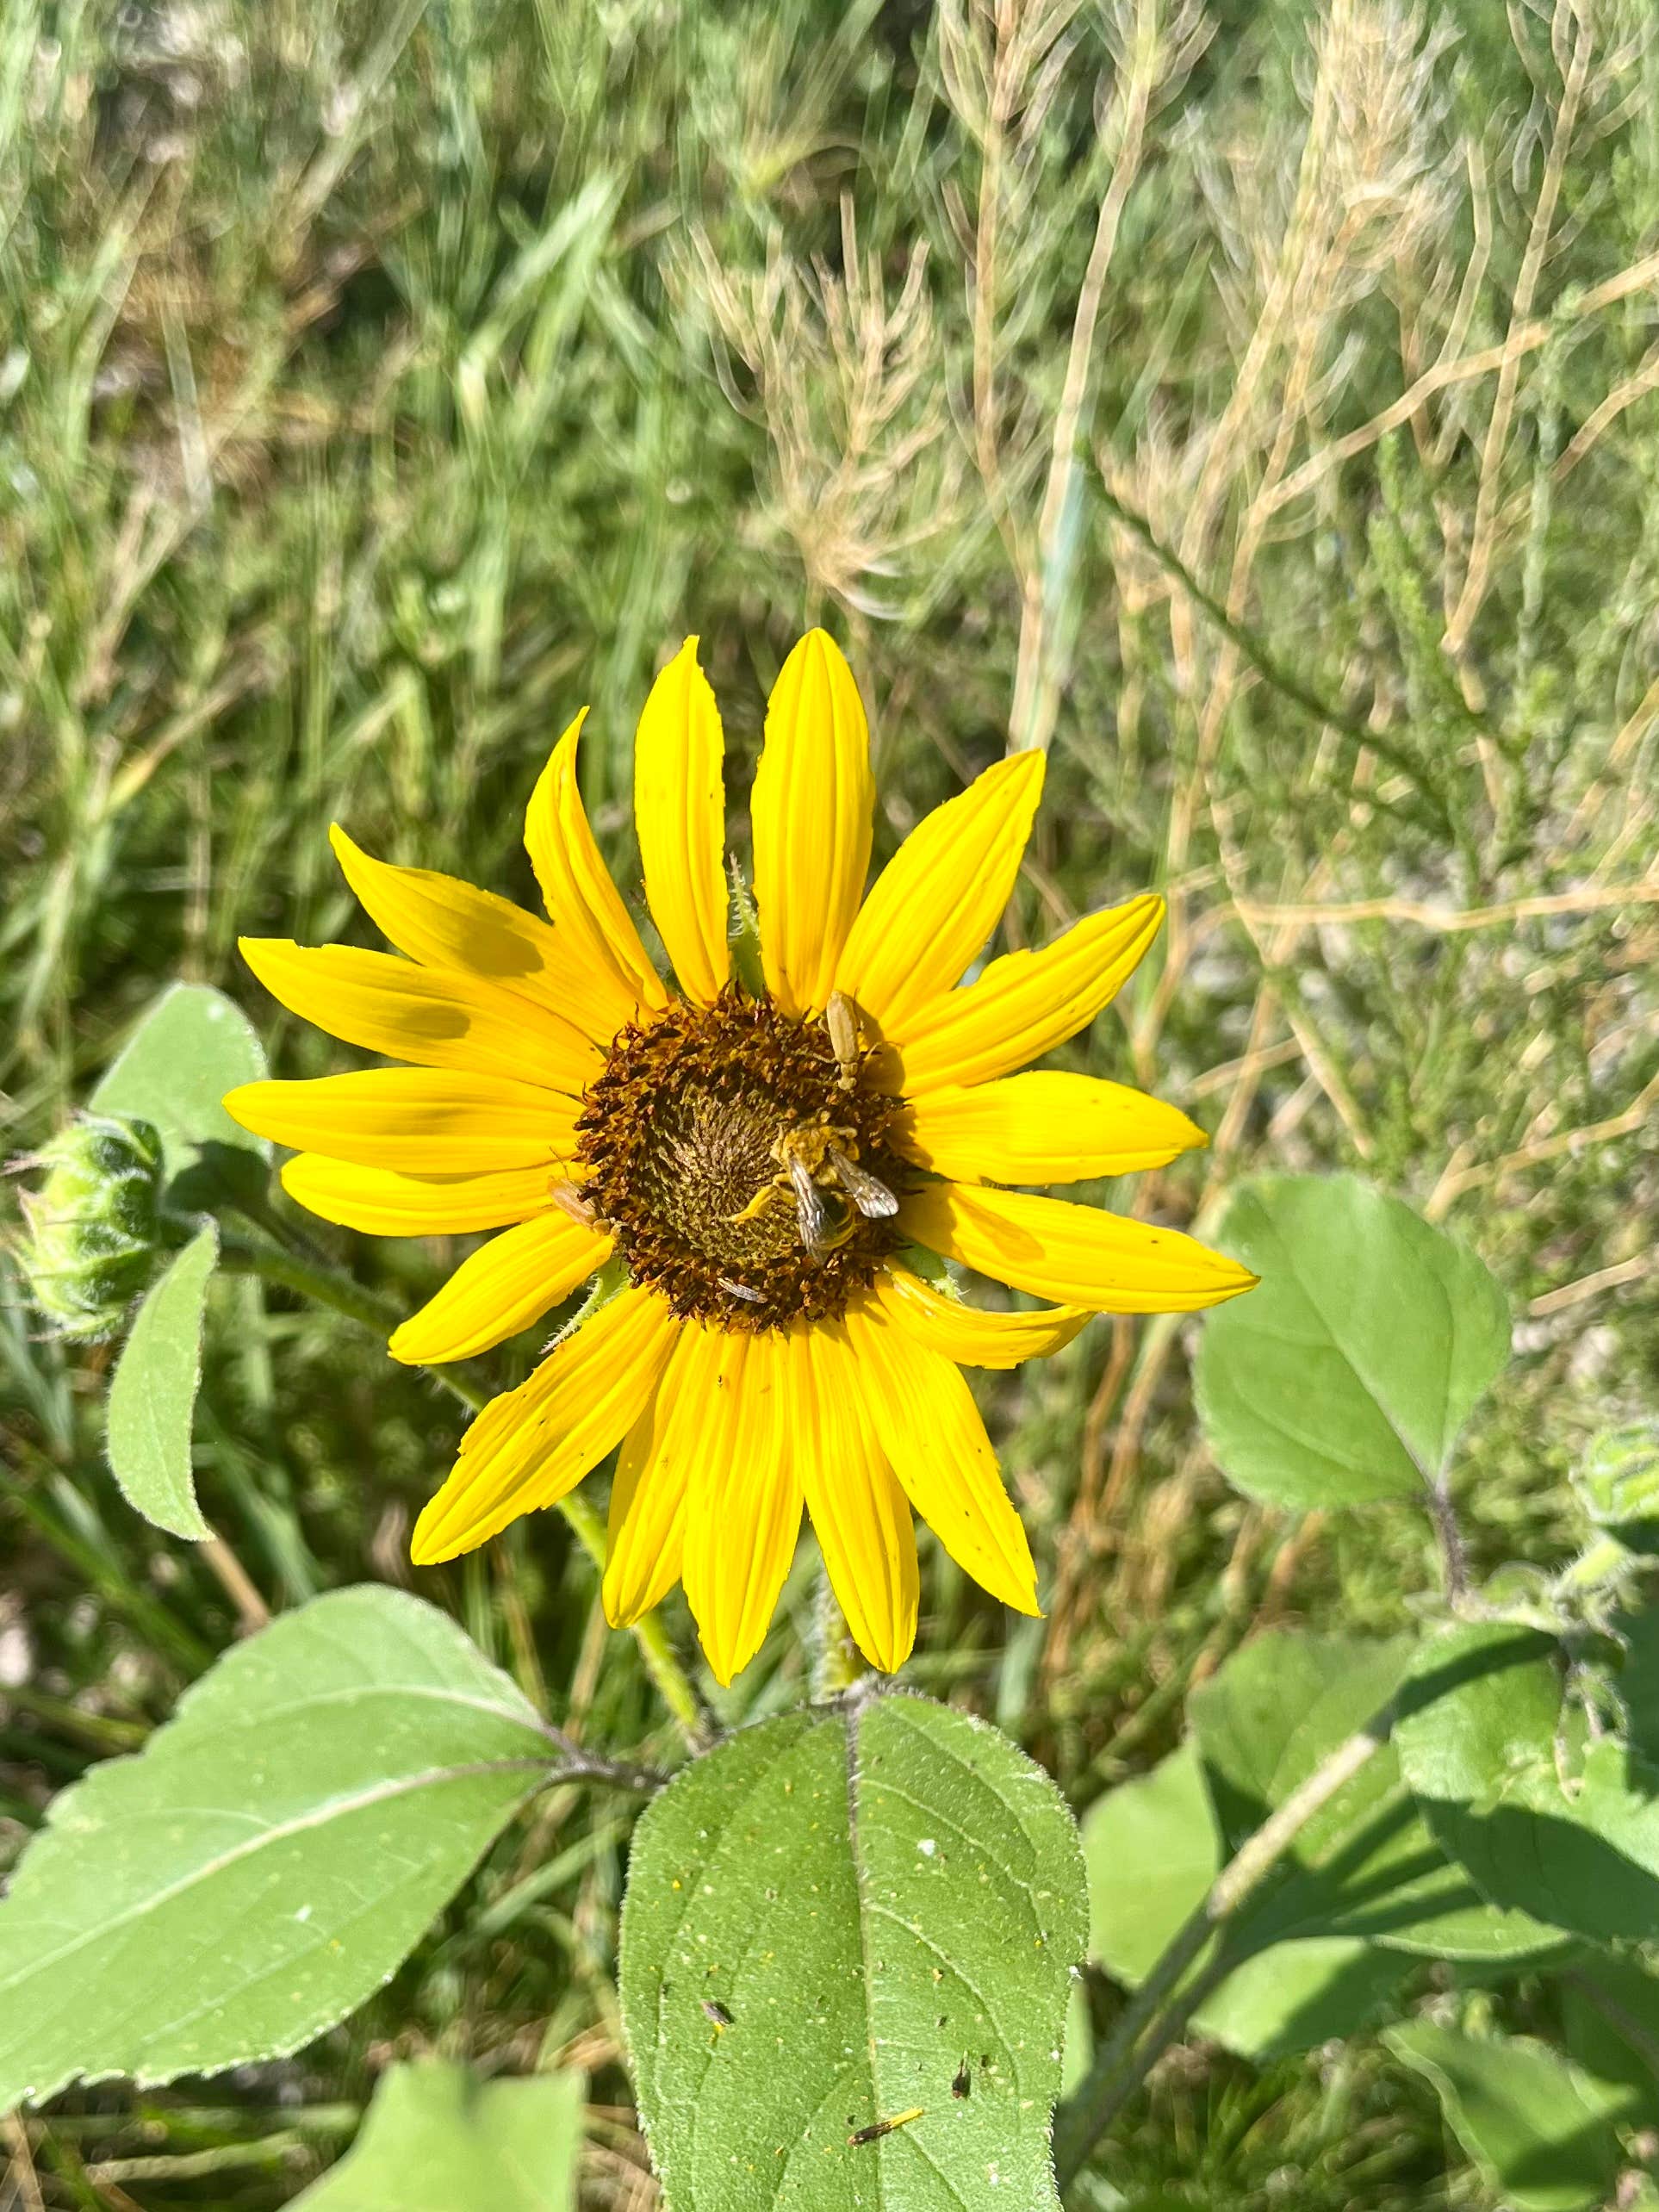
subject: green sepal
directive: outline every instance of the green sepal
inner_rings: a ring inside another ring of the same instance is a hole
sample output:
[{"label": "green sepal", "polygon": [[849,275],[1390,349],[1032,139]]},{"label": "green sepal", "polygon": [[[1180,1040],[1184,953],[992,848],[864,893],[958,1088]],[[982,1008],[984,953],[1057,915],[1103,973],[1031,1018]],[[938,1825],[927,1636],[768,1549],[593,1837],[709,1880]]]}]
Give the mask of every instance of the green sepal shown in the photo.
[{"label": "green sepal", "polygon": [[729,859],[730,943],[733,967],[739,983],[750,997],[758,999],[767,996],[758,908],[739,861],[735,857]]}]

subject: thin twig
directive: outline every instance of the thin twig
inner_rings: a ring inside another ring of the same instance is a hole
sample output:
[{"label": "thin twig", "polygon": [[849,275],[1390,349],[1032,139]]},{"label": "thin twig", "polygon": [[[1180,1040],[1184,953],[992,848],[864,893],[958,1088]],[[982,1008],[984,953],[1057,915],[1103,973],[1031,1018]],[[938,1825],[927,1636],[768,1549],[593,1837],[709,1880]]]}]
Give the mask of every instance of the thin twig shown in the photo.
[{"label": "thin twig", "polygon": [[1395,768],[1428,801],[1440,826],[1451,836],[1452,825],[1447,802],[1426,767],[1361,718],[1318,695],[1277,660],[1252,632],[1202,585],[1179,554],[1160,538],[1147,518],[1127,504],[1103,481],[1097,488],[1103,502],[1115,520],[1130,531],[1264,680],[1319,724],[1328,726]]},{"label": "thin twig", "polygon": [[[1507,450],[1519,385],[1521,352],[1507,348],[1500,368],[1497,390],[1482,452],[1470,548],[1461,590],[1445,625],[1445,649],[1454,660],[1460,659],[1487,590],[1494,549],[1501,466]],[[1529,318],[1553,227],[1569,152],[1588,78],[1594,38],[1588,21],[1578,13],[1571,0],[1556,0],[1556,30],[1561,31],[1570,16],[1579,34],[1568,68],[1513,301],[1510,335],[1512,339]]]},{"label": "thin twig", "polygon": [[1463,1191],[1546,1162],[1564,1153],[1578,1154],[1590,1146],[1636,1133],[1647,1126],[1659,1097],[1659,1077],[1653,1078],[1625,1110],[1601,1121],[1540,1139],[1509,1153],[1496,1160],[1468,1167],[1450,1161],[1422,1209],[1429,1221],[1438,1222]]},{"label": "thin twig", "polygon": [[[1427,399],[1445,388],[1502,370],[1506,363],[1543,347],[1558,325],[1545,318],[1528,322],[1502,342],[1457,360],[1438,362],[1416,379],[1399,398],[1358,429],[1322,445],[1309,459],[1272,489],[1268,500],[1269,513],[1276,513],[1313,488],[1331,472],[1409,420]],[[1659,281],[1659,252],[1655,252],[1578,296],[1571,304],[1575,323]]]},{"label": "thin twig", "polygon": [[9,2177],[16,2190],[16,2202],[22,2212],[45,2212],[45,2203],[34,2159],[28,2131],[21,2115],[14,2112],[0,2122],[0,2130],[10,2151]]},{"label": "thin twig", "polygon": [[252,1634],[270,1625],[270,1610],[228,1542],[221,1536],[214,1535],[199,1543],[197,1550],[235,1606],[239,1630],[244,1634]]},{"label": "thin twig", "polygon": [[1532,1299],[1526,1308],[1530,1317],[1541,1318],[1568,1309],[1598,1296],[1603,1291],[1642,1280],[1656,1267],[1655,1256],[1648,1251],[1594,1271]]},{"label": "thin twig", "polygon": [[[1343,903],[1264,904],[1245,900],[1235,902],[1234,912],[1244,923],[1327,927],[1378,922],[1412,924],[1438,934],[1456,934],[1506,925],[1522,920],[1580,914],[1659,903],[1659,881],[1645,881],[1619,885],[1587,885],[1577,891],[1521,898],[1487,906],[1463,910],[1442,908],[1431,903],[1396,898],[1382,898]],[[1217,920],[1226,919],[1227,909],[1216,909]]]}]

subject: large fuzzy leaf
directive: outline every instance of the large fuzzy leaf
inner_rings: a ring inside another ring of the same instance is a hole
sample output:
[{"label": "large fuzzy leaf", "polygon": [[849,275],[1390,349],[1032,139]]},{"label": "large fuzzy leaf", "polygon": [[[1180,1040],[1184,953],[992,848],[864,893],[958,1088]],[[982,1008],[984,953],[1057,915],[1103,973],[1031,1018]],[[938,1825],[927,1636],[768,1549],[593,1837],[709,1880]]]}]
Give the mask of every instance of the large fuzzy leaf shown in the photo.
[{"label": "large fuzzy leaf", "polygon": [[150,2084],[291,2052],[352,2010],[388,1978],[551,1762],[534,1710],[445,1616],[403,1593],[367,1586],[319,1598],[226,1654],[138,1755],[106,1762],[55,1801],[50,1823],[23,1855],[0,1913],[0,2108],[49,2097],[71,2080],[128,2074]]},{"label": "large fuzzy leaf", "polygon": [[918,1699],[890,1695],[854,1710],[817,1707],[741,1732],[686,1770],[646,1813],[637,1832],[623,1923],[621,1990],[639,2107],[671,2212],[946,2212],[1003,2200],[1028,2212],[1056,2205],[1048,2144],[1068,1991],[1086,1939],[1084,1880],[1075,1828],[1053,1784],[1014,1745],[982,1723]]}]

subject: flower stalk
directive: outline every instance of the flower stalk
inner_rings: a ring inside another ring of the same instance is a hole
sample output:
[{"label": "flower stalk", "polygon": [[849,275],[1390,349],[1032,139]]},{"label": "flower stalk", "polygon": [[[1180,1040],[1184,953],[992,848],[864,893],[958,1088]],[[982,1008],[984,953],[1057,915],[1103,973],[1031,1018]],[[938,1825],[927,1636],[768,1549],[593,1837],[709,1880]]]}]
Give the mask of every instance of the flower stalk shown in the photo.
[{"label": "flower stalk", "polygon": [[[1227,1925],[1274,1870],[1304,1828],[1388,1741],[1396,1718],[1392,1700],[1327,1759],[1245,1842],[1216,1877],[1205,1898],[1177,1933],[1138,1989],[1084,2080],[1057,2111],[1054,2134],[1057,2177],[1063,2190],[1077,2177],[1096,2143],[1145,2079],[1158,2059],[1183,2035],[1194,2011],[1238,1965],[1226,1944]],[[1190,1971],[1217,1939],[1221,1948],[1195,1976]]]}]

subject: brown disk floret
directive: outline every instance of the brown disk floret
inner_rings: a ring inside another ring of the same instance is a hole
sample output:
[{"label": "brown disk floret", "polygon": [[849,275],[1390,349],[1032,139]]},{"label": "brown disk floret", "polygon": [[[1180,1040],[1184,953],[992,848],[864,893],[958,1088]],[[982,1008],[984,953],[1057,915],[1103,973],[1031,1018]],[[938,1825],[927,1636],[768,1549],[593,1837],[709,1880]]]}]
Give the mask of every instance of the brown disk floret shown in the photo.
[{"label": "brown disk floret", "polygon": [[[613,1235],[633,1281],[659,1291],[677,1314],[749,1333],[836,1317],[901,1240],[892,1218],[867,1218],[835,1158],[898,1193],[906,1172],[889,1139],[903,1103],[869,1084],[870,1051],[839,1059],[823,1018],[786,1018],[771,1002],[730,987],[708,1008],[675,1000],[659,1017],[621,1031],[576,1122],[582,1195]],[[803,1199],[797,1188],[804,1176],[812,1185]]]}]

